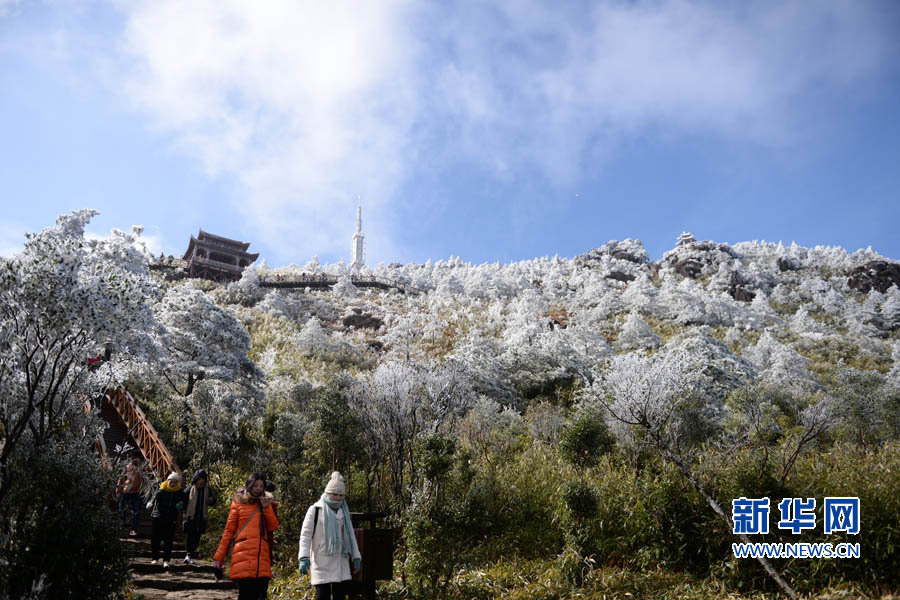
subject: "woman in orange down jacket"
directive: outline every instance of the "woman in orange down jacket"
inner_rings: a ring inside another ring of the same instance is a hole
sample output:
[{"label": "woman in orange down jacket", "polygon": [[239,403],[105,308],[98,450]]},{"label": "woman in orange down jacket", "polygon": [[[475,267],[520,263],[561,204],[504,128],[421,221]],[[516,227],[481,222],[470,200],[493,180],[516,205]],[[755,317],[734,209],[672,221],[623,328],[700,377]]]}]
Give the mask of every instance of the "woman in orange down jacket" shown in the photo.
[{"label": "woman in orange down jacket", "polygon": [[268,532],[276,530],[279,522],[272,507],[272,496],[265,491],[265,475],[258,473],[254,473],[248,478],[246,488],[236,494],[232,503],[223,535],[214,557],[214,568],[221,569],[230,545],[234,543],[231,558],[231,567],[230,578],[238,582],[239,590],[238,600],[262,600],[266,598],[269,581],[272,576]]}]

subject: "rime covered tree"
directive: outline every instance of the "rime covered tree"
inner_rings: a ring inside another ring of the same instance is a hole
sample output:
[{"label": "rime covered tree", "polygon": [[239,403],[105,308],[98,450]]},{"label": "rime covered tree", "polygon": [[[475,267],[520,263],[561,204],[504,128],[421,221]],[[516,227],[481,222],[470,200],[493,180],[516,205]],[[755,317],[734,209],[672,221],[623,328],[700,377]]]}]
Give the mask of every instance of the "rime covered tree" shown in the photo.
[{"label": "rime covered tree", "polygon": [[[107,239],[85,240],[84,228],[97,211],[81,210],[59,217],[54,226],[29,236],[22,251],[10,259],[0,261],[0,435],[0,504],[19,475],[8,470],[11,458],[21,444],[40,447],[59,435],[79,437],[98,433],[90,425],[96,413],[84,410],[84,401],[111,380],[113,367],[120,373],[131,366],[151,362],[158,356],[155,337],[159,329],[151,307],[161,292],[150,276],[145,252],[139,246],[140,227],[129,233],[114,230]],[[104,344],[114,352],[99,370],[89,370],[89,359],[103,353]]]},{"label": "rime covered tree", "polygon": [[165,342],[167,361],[163,376],[174,392],[185,397],[191,395],[197,382],[205,378],[227,381],[241,381],[252,385],[262,374],[247,355],[250,349],[250,335],[231,311],[219,307],[202,291],[187,284],[170,289],[156,308],[159,321],[166,327]]}]

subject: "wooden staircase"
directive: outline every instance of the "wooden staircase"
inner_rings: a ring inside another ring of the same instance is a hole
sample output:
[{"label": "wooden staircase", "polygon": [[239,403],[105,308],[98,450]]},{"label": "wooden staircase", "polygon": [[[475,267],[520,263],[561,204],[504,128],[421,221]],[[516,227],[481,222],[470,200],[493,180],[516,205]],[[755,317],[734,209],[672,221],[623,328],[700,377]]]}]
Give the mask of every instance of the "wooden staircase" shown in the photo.
[{"label": "wooden staircase", "polygon": [[[184,564],[184,536],[180,531],[176,533],[172,558],[169,568],[151,564],[150,538],[152,527],[150,513],[142,501],[140,518],[137,536],[121,539],[129,555],[131,578],[131,597],[140,600],[219,600],[234,599],[237,585],[229,579],[216,580],[210,559],[197,560],[192,564]],[[163,481],[171,471],[182,473],[170,452],[131,394],[122,386],[108,387],[103,394],[100,415],[109,425],[98,442],[102,453],[111,458],[120,458],[132,453],[116,451],[127,445],[140,451],[152,471]],[[130,521],[128,509],[124,516]]]},{"label": "wooden staircase", "polygon": [[109,424],[100,441],[101,451],[107,456],[116,457],[116,447],[126,443],[140,451],[144,458],[161,481],[172,471],[181,472],[176,462],[157,432],[137,403],[133,396],[122,386],[108,387],[103,396],[100,415]]}]

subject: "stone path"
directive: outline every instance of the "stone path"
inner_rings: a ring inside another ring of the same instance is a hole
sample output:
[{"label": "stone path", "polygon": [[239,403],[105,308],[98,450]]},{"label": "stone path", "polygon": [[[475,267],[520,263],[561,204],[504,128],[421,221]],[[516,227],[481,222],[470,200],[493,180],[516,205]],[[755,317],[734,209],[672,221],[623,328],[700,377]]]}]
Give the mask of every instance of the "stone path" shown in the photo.
[{"label": "stone path", "polygon": [[228,578],[217,581],[214,576],[212,562],[208,560],[197,560],[192,564],[183,564],[184,546],[176,541],[173,551],[173,558],[168,569],[164,569],[160,563],[151,566],[151,547],[149,538],[136,537],[122,540],[129,550],[132,579],[132,588],[136,599],[153,600],[232,600],[237,597],[236,586]]}]

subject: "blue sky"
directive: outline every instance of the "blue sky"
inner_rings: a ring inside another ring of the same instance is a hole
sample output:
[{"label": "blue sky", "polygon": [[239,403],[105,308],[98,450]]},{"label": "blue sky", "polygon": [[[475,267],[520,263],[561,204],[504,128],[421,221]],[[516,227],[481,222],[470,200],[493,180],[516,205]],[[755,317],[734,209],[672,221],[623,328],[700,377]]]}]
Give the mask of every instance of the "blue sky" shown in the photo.
[{"label": "blue sky", "polygon": [[801,2],[573,1],[411,2],[157,1],[0,0],[0,254],[8,255],[22,244],[24,233],[50,225],[57,214],[88,206],[102,211],[91,226],[96,234],[141,223],[151,249],[179,255],[198,228],[247,241],[272,265],[348,259],[358,196],[362,199],[368,264],[459,257],[477,263],[580,254],[611,239],[640,238],[656,260],[684,229],[699,238],[731,243],[755,239],[873,249],[900,260],[900,4],[892,1]]}]

